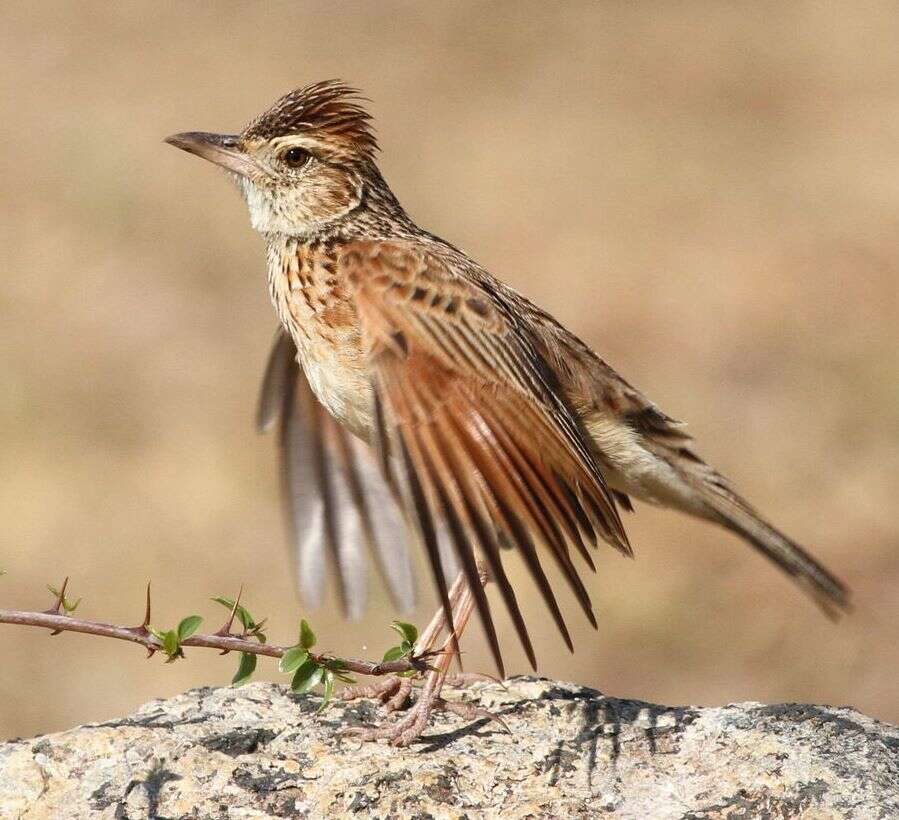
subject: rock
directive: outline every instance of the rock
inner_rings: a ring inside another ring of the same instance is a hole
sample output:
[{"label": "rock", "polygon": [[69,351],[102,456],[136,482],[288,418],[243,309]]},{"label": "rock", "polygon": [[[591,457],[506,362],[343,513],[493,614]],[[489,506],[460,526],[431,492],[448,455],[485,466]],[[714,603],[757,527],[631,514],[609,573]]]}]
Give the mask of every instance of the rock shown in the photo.
[{"label": "rock", "polygon": [[432,817],[590,817],[613,813],[622,818],[829,817],[899,817],[899,730],[844,707],[743,703],[718,708],[668,707],[607,697],[592,689],[524,676],[510,680],[507,688],[483,683],[450,696],[467,698],[503,717],[513,734],[484,719],[470,722],[441,715],[420,742],[404,750],[341,737],[341,729],[385,719],[374,702],[335,703],[318,715],[319,697],[297,696],[274,684],[255,683],[240,689],[196,689],[166,701],[153,701],[126,718],[0,745],[0,816],[21,818],[135,818]]}]

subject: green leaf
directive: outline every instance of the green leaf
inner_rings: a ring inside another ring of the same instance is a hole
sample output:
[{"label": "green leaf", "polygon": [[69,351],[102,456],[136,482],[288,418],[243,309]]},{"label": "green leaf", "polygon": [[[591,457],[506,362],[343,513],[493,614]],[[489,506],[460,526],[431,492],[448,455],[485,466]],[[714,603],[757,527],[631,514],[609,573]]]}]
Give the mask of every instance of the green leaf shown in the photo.
[{"label": "green leaf", "polygon": [[266,637],[262,630],[268,619],[265,618],[257,623],[254,623],[247,633],[248,635],[256,638],[259,642],[264,644],[266,641]]},{"label": "green leaf", "polygon": [[[48,584],[47,588],[58,600],[64,611],[68,614],[75,611],[83,598],[78,599],[73,603],[65,596],[61,596],[60,591]],[[4,574],[1,570],[0,574]]]},{"label": "green leaf", "polygon": [[180,654],[180,647],[177,633],[173,630],[164,633],[163,641],[163,648],[166,653],[172,660]]},{"label": "green leaf", "polygon": [[331,658],[324,658],[319,661],[324,668],[333,674],[334,678],[348,684],[353,684],[357,681],[346,672],[348,667],[347,662],[342,658]]},{"label": "green leaf", "polygon": [[255,654],[243,652],[239,663],[238,669],[232,680],[232,685],[236,686],[240,686],[249,681],[256,668],[257,658]]},{"label": "green leaf", "polygon": [[401,659],[405,653],[401,646],[394,646],[386,651],[383,657],[383,661],[386,662],[395,661]]},{"label": "green leaf", "polygon": [[394,621],[391,626],[400,636],[405,641],[412,645],[414,645],[418,638],[418,631],[417,627],[410,623],[398,621]]},{"label": "green leaf", "polygon": [[[246,608],[239,604],[235,611],[236,616],[246,630],[251,630],[257,626],[252,616]],[[230,611],[234,608],[234,600],[223,597],[214,597],[210,599],[222,605]]]},{"label": "green leaf", "polygon": [[287,650],[281,658],[279,662],[279,671],[285,674],[292,674],[309,659],[308,651],[300,646],[294,646]]},{"label": "green leaf", "polygon": [[147,631],[155,637],[162,645],[162,649],[168,657],[167,663],[175,660],[179,657],[183,657],[183,653],[180,646],[180,640],[177,632],[174,630],[163,631],[156,628],[151,625],[147,625]]},{"label": "green leaf", "polygon": [[325,670],[319,665],[309,658],[304,664],[297,669],[291,683],[291,687],[294,692],[300,694],[306,693],[319,683],[323,676]]},{"label": "green leaf", "polygon": [[177,635],[180,642],[194,634],[202,623],[203,618],[197,615],[192,615],[181,620],[177,628]]},{"label": "green leaf", "polygon": [[308,650],[316,644],[316,636],[305,619],[301,620],[300,629],[299,643],[301,647]]},{"label": "green leaf", "polygon": [[224,597],[218,596],[211,599],[230,610],[234,610],[235,615],[243,626],[246,636],[255,638],[261,643],[266,643],[266,637],[262,631],[263,626],[267,619],[263,619],[257,622],[245,607],[239,605],[234,609],[235,602],[231,599]]},{"label": "green leaf", "polygon": [[323,699],[321,704],[316,711],[316,715],[325,709],[332,698],[334,686],[334,673],[326,669],[323,676]]}]

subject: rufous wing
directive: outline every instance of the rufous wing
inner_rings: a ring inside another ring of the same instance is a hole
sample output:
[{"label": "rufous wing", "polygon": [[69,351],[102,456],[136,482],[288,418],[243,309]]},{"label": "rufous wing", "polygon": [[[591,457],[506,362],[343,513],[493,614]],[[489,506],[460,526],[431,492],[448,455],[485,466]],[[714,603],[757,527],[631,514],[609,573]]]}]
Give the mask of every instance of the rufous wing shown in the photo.
[{"label": "rufous wing", "polygon": [[376,436],[382,463],[398,490],[407,514],[425,545],[447,617],[451,618],[436,534],[445,525],[474,593],[476,604],[498,667],[504,668],[490,610],[477,576],[476,554],[483,556],[505,602],[530,661],[536,660],[513,589],[503,568],[500,547],[517,547],[568,646],[571,640],[535,547],[535,537],[548,548],[592,624],[596,625],[590,602],[568,550],[572,544],[593,567],[584,540],[595,542],[597,535],[629,555],[630,549],[614,501],[598,469],[590,443],[559,389],[553,374],[516,318],[485,290],[455,274],[436,256],[404,242],[359,242],[348,247],[340,258],[341,274],[348,281],[357,306],[375,397]]}]

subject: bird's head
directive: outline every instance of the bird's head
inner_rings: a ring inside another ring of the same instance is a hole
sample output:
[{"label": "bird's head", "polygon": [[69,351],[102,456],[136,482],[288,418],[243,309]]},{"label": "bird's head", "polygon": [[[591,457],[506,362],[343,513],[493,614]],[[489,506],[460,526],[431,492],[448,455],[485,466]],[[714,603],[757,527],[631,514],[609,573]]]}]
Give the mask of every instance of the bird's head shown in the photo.
[{"label": "bird's head", "polygon": [[373,164],[377,146],[368,113],[361,107],[359,93],[338,81],[324,81],[292,91],[256,118],[240,134],[230,135],[200,132],[186,132],[167,137],[166,142],[222,166],[234,176],[247,202],[253,227],[264,234],[309,235],[354,211],[363,201],[367,179],[378,174]]}]

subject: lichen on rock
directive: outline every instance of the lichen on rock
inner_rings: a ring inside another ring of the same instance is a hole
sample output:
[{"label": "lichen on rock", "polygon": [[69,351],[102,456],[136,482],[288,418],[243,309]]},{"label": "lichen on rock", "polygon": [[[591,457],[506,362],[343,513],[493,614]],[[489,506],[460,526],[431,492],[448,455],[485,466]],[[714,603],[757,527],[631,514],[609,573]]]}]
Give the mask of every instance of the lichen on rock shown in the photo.
[{"label": "lichen on rock", "polygon": [[422,740],[405,750],[343,737],[341,730],[386,719],[374,702],[335,703],[319,714],[317,696],[297,696],[274,684],[254,683],[243,688],[195,689],[169,700],[150,702],[126,718],[0,745],[0,816],[23,818],[168,818],[473,817],[536,818],[614,816],[627,818],[822,817],[899,817],[899,730],[844,707],[745,703],[719,707],[667,707],[605,696],[593,689],[523,676],[500,684],[480,684],[448,695],[469,699],[503,718],[512,734],[486,719],[470,722],[440,714]]}]

